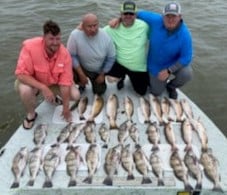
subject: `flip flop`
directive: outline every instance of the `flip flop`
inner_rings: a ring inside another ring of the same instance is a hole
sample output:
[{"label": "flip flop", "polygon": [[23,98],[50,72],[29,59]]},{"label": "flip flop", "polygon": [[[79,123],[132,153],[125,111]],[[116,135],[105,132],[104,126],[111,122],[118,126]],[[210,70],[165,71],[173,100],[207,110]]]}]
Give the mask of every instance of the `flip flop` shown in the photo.
[{"label": "flip flop", "polygon": [[[23,124],[23,128],[27,130],[31,129],[33,126],[36,119],[38,115],[36,111],[35,114],[34,118],[30,119],[27,117],[24,119]],[[26,127],[25,124],[25,122],[30,123],[32,123],[30,127]]]}]

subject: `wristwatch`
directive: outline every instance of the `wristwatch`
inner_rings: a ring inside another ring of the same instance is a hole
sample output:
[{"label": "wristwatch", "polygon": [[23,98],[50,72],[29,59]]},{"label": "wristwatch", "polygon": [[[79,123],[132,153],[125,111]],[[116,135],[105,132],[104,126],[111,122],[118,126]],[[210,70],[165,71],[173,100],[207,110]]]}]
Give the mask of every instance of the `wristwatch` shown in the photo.
[{"label": "wristwatch", "polygon": [[172,73],[171,69],[167,68],[167,72],[170,74],[172,74]]}]

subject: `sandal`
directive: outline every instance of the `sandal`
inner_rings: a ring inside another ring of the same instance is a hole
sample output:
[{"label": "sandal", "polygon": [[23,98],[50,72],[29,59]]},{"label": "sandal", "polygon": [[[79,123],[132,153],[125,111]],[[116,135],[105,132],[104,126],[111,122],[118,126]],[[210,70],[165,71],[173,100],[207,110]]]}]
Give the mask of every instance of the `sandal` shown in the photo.
[{"label": "sandal", "polygon": [[[24,119],[23,124],[23,128],[29,130],[27,129],[31,129],[33,126],[36,119],[38,115],[36,111],[35,114],[34,118],[30,119],[27,117]],[[25,123],[28,123],[28,126],[25,125]]]}]

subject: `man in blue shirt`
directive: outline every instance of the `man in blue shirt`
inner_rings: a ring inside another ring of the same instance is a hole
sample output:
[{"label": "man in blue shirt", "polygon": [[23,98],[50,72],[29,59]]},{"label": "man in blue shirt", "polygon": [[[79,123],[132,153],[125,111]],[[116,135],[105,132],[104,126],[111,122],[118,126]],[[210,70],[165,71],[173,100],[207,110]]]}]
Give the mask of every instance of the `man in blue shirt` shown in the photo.
[{"label": "man in blue shirt", "polygon": [[177,3],[173,2],[167,4],[164,8],[163,15],[156,13],[148,11],[138,11],[137,16],[140,19],[144,20],[149,25],[150,29],[150,40],[148,58],[148,70],[150,78],[150,91],[153,95],[157,96],[161,95],[166,88],[169,94],[169,97],[173,99],[177,99],[177,93],[176,88],[179,88],[192,79],[192,68],[190,65],[192,58],[193,52],[191,35],[187,27],[182,18],[181,11],[181,6]]}]

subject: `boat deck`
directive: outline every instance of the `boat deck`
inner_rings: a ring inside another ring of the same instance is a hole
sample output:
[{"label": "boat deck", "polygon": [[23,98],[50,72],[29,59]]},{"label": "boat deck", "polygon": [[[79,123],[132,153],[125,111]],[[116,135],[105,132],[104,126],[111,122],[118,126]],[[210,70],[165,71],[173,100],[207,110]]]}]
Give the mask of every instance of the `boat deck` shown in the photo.
[{"label": "boat deck", "polygon": [[[106,115],[106,101],[110,94],[115,93],[119,100],[119,107],[117,117],[117,124],[120,125],[126,120],[126,114],[122,112],[124,109],[123,100],[127,95],[133,100],[134,108],[133,120],[140,132],[140,138],[139,142],[148,158],[150,156],[152,146],[148,141],[146,133],[147,124],[144,124],[141,118],[139,98],[133,91],[129,83],[125,81],[125,86],[122,90],[118,91],[115,84],[108,84],[108,88],[104,96],[103,96],[105,103],[101,113],[96,119],[96,130],[97,144],[99,145],[101,162],[94,176],[92,184],[86,184],[81,181],[88,175],[85,164],[80,168],[77,174],[77,185],[74,187],[68,187],[69,177],[66,172],[66,166],[64,161],[64,157],[66,153],[66,143],[61,144],[62,154],[61,163],[52,178],[53,188],[42,188],[45,179],[45,175],[42,168],[35,180],[34,186],[26,186],[29,179],[29,170],[26,168],[24,175],[20,180],[20,187],[12,189],[10,187],[14,181],[14,177],[11,169],[13,157],[21,147],[28,147],[31,151],[35,146],[33,139],[33,133],[37,125],[41,123],[48,124],[48,134],[44,143],[45,151],[53,144],[55,143],[60,131],[66,124],[59,116],[61,106],[55,106],[43,101],[37,108],[38,117],[32,130],[24,130],[22,126],[17,129],[13,135],[1,150],[4,152],[0,158],[0,192],[5,195],[10,194],[27,194],[31,195],[36,194],[59,194],[81,194],[92,195],[96,194],[103,195],[112,195],[116,194],[121,195],[129,194],[144,195],[152,194],[155,195],[163,194],[174,195],[180,192],[184,192],[184,183],[176,178],[169,164],[169,157],[171,153],[171,148],[166,139],[163,126],[159,126],[161,135],[160,151],[160,156],[163,162],[164,176],[164,186],[157,186],[157,179],[151,169],[148,174],[153,183],[147,184],[141,184],[142,176],[136,169],[132,170],[135,176],[135,180],[126,180],[127,172],[121,167],[119,167],[118,174],[113,176],[113,186],[107,186],[102,183],[107,174],[104,171],[103,166],[108,149],[114,146],[118,144],[117,136],[118,130],[111,130],[111,136],[110,143],[107,149],[102,148],[103,143],[100,138],[98,131],[101,123],[105,123],[109,126],[108,119]],[[227,194],[227,171],[226,167],[227,163],[227,139],[209,118],[182,92],[178,90],[179,94],[179,99],[186,99],[191,105],[195,119],[200,118],[206,129],[208,140],[208,146],[212,149],[214,156],[219,160],[219,171],[221,178],[221,186],[224,192],[223,194]],[[181,125],[179,122],[173,122],[176,141],[180,155],[183,159],[185,153],[184,151],[185,145],[180,131]],[[212,191],[213,183],[208,180],[203,173],[202,184],[202,192],[191,192],[191,194],[199,194],[203,195],[216,194],[216,192]],[[201,152],[201,144],[197,134],[193,131],[193,150],[199,158]],[[74,145],[81,145],[84,151],[85,151],[89,145],[85,140],[84,136],[82,133]],[[89,86],[83,95],[87,96],[89,100],[88,104],[91,108],[94,97]],[[125,144],[130,143],[133,152],[135,143],[129,138],[125,142]],[[194,187],[196,182],[193,178],[189,176],[189,183]],[[74,113],[74,120],[78,120],[76,114],[77,110],[75,108]],[[86,155],[83,151],[83,157]],[[148,97],[148,93],[145,97]]]}]

